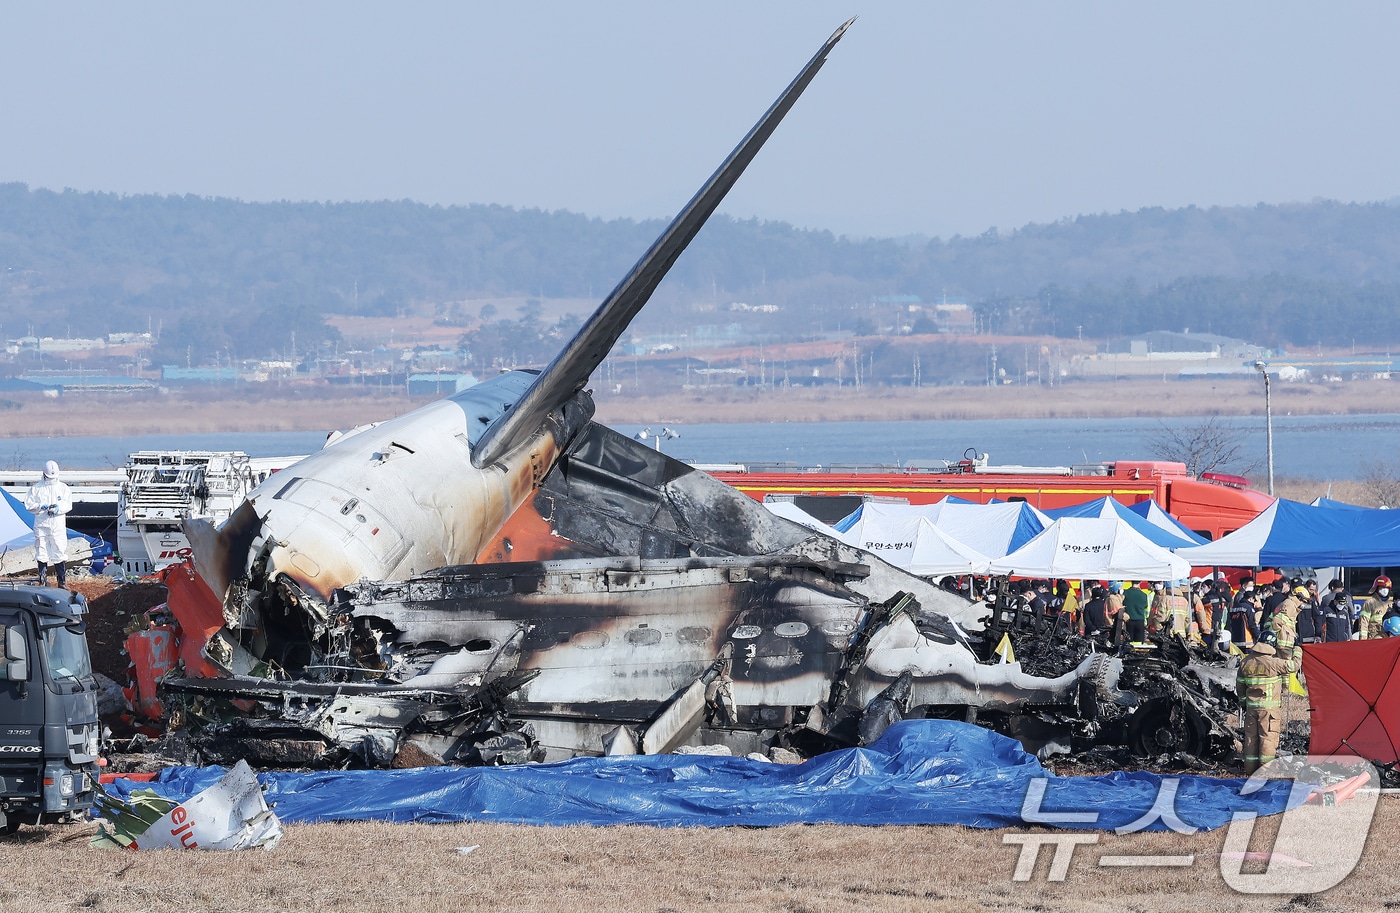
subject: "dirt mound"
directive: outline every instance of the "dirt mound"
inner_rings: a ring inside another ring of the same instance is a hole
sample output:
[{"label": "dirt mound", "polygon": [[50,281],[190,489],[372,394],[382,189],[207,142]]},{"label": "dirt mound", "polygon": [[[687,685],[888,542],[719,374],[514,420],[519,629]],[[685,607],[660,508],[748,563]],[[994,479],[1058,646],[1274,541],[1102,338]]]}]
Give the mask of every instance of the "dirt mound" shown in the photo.
[{"label": "dirt mound", "polygon": [[106,676],[119,684],[127,683],[128,659],[124,651],[125,629],[135,616],[166,600],[166,588],[163,584],[146,582],[117,584],[106,578],[87,578],[79,580],[70,579],[70,588],[83,594],[88,600],[87,635],[94,671]]}]

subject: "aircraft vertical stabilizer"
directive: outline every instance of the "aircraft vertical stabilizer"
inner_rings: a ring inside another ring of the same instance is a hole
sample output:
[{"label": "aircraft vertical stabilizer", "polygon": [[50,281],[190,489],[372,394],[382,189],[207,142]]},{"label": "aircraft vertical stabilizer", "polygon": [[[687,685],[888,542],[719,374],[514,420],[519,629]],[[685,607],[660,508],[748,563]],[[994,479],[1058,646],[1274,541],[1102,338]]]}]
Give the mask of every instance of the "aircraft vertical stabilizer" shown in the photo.
[{"label": "aircraft vertical stabilizer", "polygon": [[823,65],[828,54],[855,19],[838,28],[699,191],[597,309],[566,347],[558,354],[513,407],[493,423],[473,448],[472,464],[480,469],[502,458],[539,429],[546,414],[574,396],[585,384],[676,261]]}]

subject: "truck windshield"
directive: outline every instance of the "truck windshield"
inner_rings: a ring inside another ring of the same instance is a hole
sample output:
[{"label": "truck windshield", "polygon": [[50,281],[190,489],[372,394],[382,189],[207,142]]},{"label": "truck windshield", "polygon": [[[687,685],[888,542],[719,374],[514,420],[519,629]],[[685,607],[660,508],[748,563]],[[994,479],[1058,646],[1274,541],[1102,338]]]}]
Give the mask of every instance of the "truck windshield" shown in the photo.
[{"label": "truck windshield", "polygon": [[44,649],[49,670],[53,679],[77,679],[91,675],[91,664],[86,642],[83,636],[75,633],[62,626],[55,626],[43,630]]}]

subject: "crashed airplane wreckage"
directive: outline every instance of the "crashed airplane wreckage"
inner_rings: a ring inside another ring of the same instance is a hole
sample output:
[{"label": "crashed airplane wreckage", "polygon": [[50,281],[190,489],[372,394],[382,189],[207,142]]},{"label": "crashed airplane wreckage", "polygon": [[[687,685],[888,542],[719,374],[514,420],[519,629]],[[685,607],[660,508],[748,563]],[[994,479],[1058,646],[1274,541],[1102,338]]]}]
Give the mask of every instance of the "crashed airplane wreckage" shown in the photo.
[{"label": "crashed airplane wreckage", "polygon": [[[586,381],[823,63],[850,23],[834,34],[557,357],[541,373],[515,371],[340,440],[267,480],[217,529],[201,521],[185,522],[202,585],[172,589],[171,610],[181,621],[180,665],[160,684],[165,713],[202,758],[284,765],[508,763],[607,753],[666,752],[684,745],[722,744],[741,754],[781,746],[805,753],[870,741],[892,721],[908,716],[974,718],[1022,738],[1031,747],[1074,740],[1136,742],[1151,751],[1212,752],[1230,741],[1203,695],[1173,663],[1088,653],[1054,676],[1027,675],[1018,663],[991,663],[987,638],[977,636],[986,609],[894,568],[874,555],[782,519],[709,476],[593,422]],[[1149,686],[1147,699],[1120,686],[1130,679]]]}]

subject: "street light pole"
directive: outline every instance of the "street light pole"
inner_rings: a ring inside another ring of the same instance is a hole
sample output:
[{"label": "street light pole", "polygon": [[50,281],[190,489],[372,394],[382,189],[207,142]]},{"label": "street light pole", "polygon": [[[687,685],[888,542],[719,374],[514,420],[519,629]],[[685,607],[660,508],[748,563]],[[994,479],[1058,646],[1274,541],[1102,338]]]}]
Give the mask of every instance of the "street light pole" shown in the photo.
[{"label": "street light pole", "polygon": [[1267,364],[1261,361],[1256,361],[1254,367],[1263,375],[1266,400],[1266,447],[1268,478],[1268,494],[1274,497],[1274,465],[1270,380]]}]

